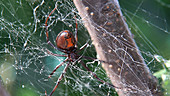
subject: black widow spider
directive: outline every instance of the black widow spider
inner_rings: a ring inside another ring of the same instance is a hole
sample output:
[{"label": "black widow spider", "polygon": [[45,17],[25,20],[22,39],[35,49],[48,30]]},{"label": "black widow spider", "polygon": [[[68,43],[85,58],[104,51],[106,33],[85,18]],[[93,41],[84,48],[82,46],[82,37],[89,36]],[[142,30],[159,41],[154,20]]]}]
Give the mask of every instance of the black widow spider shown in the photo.
[{"label": "black widow spider", "polygon": [[[63,77],[63,76],[66,72],[66,71],[70,64],[74,62],[75,63],[77,61],[82,64],[84,68],[88,70],[97,80],[101,82],[109,85],[115,88],[116,87],[111,84],[106,82],[97,77],[97,75],[90,70],[84,63],[84,62],[79,59],[84,58],[94,60],[94,58],[89,57],[85,56],[81,56],[77,54],[79,52],[88,45],[88,43],[84,44],[78,51],[77,48],[78,50],[77,45],[78,38],[77,35],[77,31],[78,27],[76,18],[75,16],[76,27],[75,32],[75,36],[68,30],[61,31],[58,35],[56,39],[56,47],[49,41],[48,28],[48,23],[47,25],[48,20],[51,15],[56,9],[58,7],[55,7],[48,16],[45,22],[46,32],[46,39],[48,44],[54,48],[64,53],[65,53],[65,55],[55,54],[47,50],[47,53],[51,55],[56,56],[67,57],[63,62],[56,66],[56,67],[49,76],[48,78],[50,78],[54,73],[57,69],[65,63],[68,62],[62,73],[58,79],[55,86],[51,92],[49,96],[51,96],[54,92],[58,86]],[[46,95],[46,92],[45,93]]]}]

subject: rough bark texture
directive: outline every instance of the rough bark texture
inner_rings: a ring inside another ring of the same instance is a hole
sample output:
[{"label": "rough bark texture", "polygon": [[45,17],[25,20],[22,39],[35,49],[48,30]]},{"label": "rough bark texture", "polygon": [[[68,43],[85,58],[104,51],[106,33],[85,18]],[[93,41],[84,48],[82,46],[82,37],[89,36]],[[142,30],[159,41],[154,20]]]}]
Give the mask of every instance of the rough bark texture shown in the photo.
[{"label": "rough bark texture", "polygon": [[122,14],[117,0],[73,0],[78,10],[81,17],[84,22],[84,24],[88,31],[90,35],[99,57],[98,59],[101,60],[105,61],[105,63],[102,63],[102,66],[105,70],[113,85],[120,88],[122,89],[116,89],[117,93],[118,91],[119,96],[162,96],[162,94],[158,87],[157,83],[157,79],[152,75],[145,63],[133,39],[133,37],[129,30],[127,25]]}]

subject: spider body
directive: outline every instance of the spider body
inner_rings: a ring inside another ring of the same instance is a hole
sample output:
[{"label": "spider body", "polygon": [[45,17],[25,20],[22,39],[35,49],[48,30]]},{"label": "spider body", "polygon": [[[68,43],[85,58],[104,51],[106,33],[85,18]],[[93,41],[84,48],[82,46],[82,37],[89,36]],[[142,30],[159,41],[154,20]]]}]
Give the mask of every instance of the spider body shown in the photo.
[{"label": "spider body", "polygon": [[[53,75],[56,70],[64,64],[66,63],[66,65],[62,73],[58,79],[55,86],[51,92],[49,96],[51,96],[54,92],[58,86],[63,77],[66,72],[66,71],[70,64],[75,63],[77,62],[75,61],[79,61],[80,64],[82,64],[82,66],[94,76],[97,80],[101,82],[109,85],[113,87],[116,87],[111,84],[104,81],[97,77],[97,75],[91,71],[81,59],[82,58],[93,60],[95,60],[95,58],[79,55],[78,54],[80,51],[88,45],[88,43],[84,44],[80,49],[77,48],[77,44],[78,40],[77,31],[78,27],[77,22],[75,17],[76,26],[75,30],[75,34],[73,36],[73,33],[68,30],[61,31],[57,36],[56,41],[56,46],[52,43],[49,41],[48,26],[47,22],[50,16],[56,9],[56,6],[48,16],[45,22],[46,32],[46,39],[48,44],[55,49],[56,49],[64,53],[65,53],[65,55],[57,54],[51,52],[47,50],[47,53],[54,56],[63,57],[67,57],[64,61],[56,66],[56,67],[51,73],[48,78],[49,78]],[[46,91],[45,92],[46,94]]]},{"label": "spider body", "polygon": [[74,53],[75,52],[77,48],[75,47],[76,43],[76,40],[73,34],[73,33],[68,30],[63,30],[65,31],[61,31],[58,35],[56,39],[56,44],[58,49],[63,52],[67,54],[72,53]]}]

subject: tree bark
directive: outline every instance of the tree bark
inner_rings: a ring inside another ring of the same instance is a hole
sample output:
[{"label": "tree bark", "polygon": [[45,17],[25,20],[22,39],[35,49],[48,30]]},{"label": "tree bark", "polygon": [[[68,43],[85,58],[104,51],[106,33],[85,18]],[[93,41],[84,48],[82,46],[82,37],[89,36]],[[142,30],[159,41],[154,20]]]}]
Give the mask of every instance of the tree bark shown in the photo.
[{"label": "tree bark", "polygon": [[103,61],[102,66],[105,70],[107,75],[110,79],[113,85],[120,88],[116,88],[117,93],[121,96],[162,96],[162,92],[159,90],[159,86],[158,85],[157,80],[151,73],[149,69],[145,63],[143,58],[141,55],[140,51],[136,45],[135,40],[134,42],[133,37],[127,25],[121,12],[120,7],[117,0],[73,0],[84,23],[84,24],[88,31],[91,37],[91,39],[96,49],[96,51],[98,55],[98,59]]}]

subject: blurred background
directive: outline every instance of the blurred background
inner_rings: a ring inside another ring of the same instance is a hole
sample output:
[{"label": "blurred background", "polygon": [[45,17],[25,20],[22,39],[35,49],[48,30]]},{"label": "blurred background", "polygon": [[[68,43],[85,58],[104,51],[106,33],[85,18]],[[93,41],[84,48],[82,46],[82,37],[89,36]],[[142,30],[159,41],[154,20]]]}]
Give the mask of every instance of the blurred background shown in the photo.
[{"label": "blurred background", "polygon": [[[55,53],[64,54],[52,48],[46,43],[45,30],[44,22],[51,10],[57,5],[58,7],[54,14],[53,13],[48,22],[49,28],[50,41],[55,45],[55,39],[60,31],[67,29],[73,32],[75,31],[75,24],[74,13],[76,14],[78,22],[78,26],[79,38],[78,46],[81,47],[82,45],[90,40],[90,38],[87,31],[84,27],[75,7],[72,0],[44,0],[1,0],[0,3],[0,76],[1,84],[7,91],[11,96],[41,96],[45,95],[45,91],[49,93],[53,88],[58,77],[62,72],[64,66],[58,70],[55,75],[51,79],[47,79],[50,72],[54,69],[56,65],[62,62],[65,58],[50,56],[44,51],[47,49]],[[151,71],[158,79],[163,91],[166,96],[170,95],[170,73],[170,18],[170,0],[119,0],[120,6],[123,14],[138,46],[138,47]],[[95,96],[93,95],[102,96],[108,96],[112,95],[117,96],[116,92],[112,91],[115,90],[106,85],[104,85],[92,78],[92,77],[87,71],[77,64],[76,66],[71,66],[62,81],[59,87],[55,93],[58,96]],[[97,62],[93,65],[93,61],[89,61],[85,60],[86,64],[90,63],[88,66],[101,78],[105,80],[105,81],[109,81],[109,78],[107,78],[105,72]],[[96,57],[95,49],[89,41],[90,45],[82,54],[88,56],[92,57]]]}]

